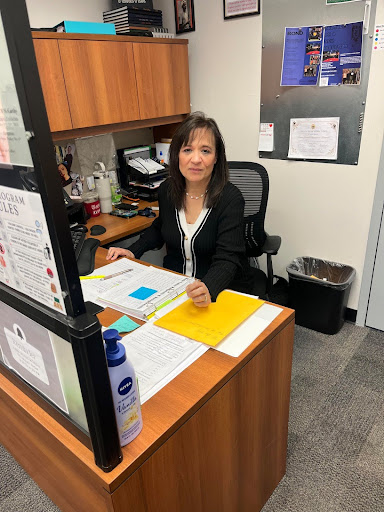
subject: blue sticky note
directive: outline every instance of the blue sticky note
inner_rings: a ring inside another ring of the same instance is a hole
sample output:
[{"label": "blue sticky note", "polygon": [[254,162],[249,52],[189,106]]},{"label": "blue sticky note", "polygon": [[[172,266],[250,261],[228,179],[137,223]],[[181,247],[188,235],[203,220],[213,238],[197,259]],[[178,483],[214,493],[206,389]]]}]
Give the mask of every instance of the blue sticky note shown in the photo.
[{"label": "blue sticky note", "polygon": [[124,315],[108,327],[108,329],[114,329],[118,330],[119,333],[123,333],[130,332],[139,327],[139,325],[128,317]]},{"label": "blue sticky note", "polygon": [[152,289],[145,287],[140,287],[129,295],[129,296],[140,300],[144,300],[146,299],[155,293],[156,293],[157,290]]}]

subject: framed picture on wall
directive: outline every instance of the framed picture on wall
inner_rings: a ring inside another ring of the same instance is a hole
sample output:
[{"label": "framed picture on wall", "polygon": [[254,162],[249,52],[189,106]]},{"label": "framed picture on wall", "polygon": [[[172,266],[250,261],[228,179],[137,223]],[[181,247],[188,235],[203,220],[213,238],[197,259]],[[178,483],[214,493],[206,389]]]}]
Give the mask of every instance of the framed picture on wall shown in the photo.
[{"label": "framed picture on wall", "polygon": [[174,0],[175,17],[176,27],[176,33],[179,34],[181,33],[195,31],[194,3],[194,0]]},{"label": "framed picture on wall", "polygon": [[258,14],[260,14],[260,0],[245,0],[241,1],[237,0],[223,0],[224,8],[224,19],[228,19]]}]

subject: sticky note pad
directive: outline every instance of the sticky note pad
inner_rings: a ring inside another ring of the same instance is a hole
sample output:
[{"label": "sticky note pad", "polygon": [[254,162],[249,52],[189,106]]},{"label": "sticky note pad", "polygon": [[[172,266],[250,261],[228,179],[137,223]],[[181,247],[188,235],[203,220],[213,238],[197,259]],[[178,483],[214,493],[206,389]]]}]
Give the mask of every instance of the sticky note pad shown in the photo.
[{"label": "sticky note pad", "polygon": [[155,293],[156,293],[157,290],[152,289],[145,287],[140,287],[129,295],[129,296],[140,300],[144,300],[148,298]]},{"label": "sticky note pad", "polygon": [[255,297],[238,294],[228,291],[224,291],[218,295],[216,303],[212,303],[208,307],[202,308],[196,307],[191,299],[183,303],[165,315],[155,322],[156,325],[185,336],[212,346],[216,345],[262,305],[264,301],[260,300]]},{"label": "sticky note pad", "polygon": [[110,329],[115,329],[120,333],[125,333],[133,331],[135,329],[140,326],[140,325],[135,322],[129,318],[130,317],[124,315],[108,327]]}]

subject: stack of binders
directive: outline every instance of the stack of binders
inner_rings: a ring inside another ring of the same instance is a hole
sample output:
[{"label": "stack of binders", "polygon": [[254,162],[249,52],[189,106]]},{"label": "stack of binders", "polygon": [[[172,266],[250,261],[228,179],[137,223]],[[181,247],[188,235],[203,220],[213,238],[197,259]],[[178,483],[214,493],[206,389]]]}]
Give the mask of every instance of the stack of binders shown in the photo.
[{"label": "stack of binders", "polygon": [[125,5],[125,6],[115,9],[109,11],[103,12],[103,19],[104,23],[113,23],[116,28],[116,34],[139,35],[147,35],[152,36],[154,32],[168,31],[163,28],[162,15],[162,11],[160,10],[136,7]]}]

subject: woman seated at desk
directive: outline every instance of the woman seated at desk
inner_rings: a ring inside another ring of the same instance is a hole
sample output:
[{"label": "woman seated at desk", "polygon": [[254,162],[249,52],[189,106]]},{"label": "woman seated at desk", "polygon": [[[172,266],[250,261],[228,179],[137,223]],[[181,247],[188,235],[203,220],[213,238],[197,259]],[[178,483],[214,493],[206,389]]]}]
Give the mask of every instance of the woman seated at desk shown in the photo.
[{"label": "woman seated at desk", "polygon": [[126,256],[130,258],[140,258],[146,251],[161,247],[165,241],[167,252],[163,264],[165,268],[198,278],[186,288],[187,294],[198,307],[205,307],[215,300],[221,291],[228,288],[247,293],[255,293],[255,276],[246,256],[243,227],[244,217],[244,200],[240,191],[230,182],[223,138],[215,121],[206,117],[202,112],[195,112],[184,120],[173,137],[169,153],[169,178],[161,184],[158,195],[159,207],[159,216],[153,223],[129,249],[111,247],[108,252],[107,259],[114,260],[119,256]]}]

